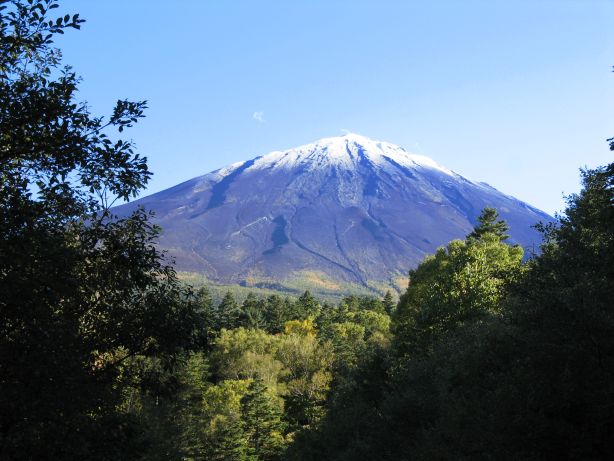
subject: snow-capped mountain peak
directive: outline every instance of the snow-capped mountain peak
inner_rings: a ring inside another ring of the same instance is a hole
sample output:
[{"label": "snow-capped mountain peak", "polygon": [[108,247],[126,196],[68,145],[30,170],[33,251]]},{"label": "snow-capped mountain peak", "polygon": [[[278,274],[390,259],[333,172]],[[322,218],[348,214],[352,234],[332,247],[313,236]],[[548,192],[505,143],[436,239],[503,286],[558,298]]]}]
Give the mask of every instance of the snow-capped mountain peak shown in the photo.
[{"label": "snow-capped mountain peak", "polygon": [[294,148],[271,153],[225,167],[117,209],[118,215],[130,213],[139,204],[156,212],[155,222],[164,228],[159,245],[176,258],[179,270],[202,273],[211,279],[224,283],[268,283],[296,279],[304,280],[320,279],[355,283],[367,286],[373,281],[391,281],[403,276],[437,247],[471,232],[478,216],[484,207],[495,207],[510,226],[510,241],[531,248],[540,240],[540,234],[530,227],[540,220],[548,222],[551,218],[538,210],[493,188],[462,177],[439,165],[428,157],[411,153],[394,144],[373,140],[357,134],[326,138]]},{"label": "snow-capped mountain peak", "polygon": [[429,157],[408,152],[401,147],[387,142],[377,141],[355,133],[349,133],[342,136],[324,138],[314,142],[283,151],[274,151],[255,160],[248,170],[276,168],[292,169],[298,167],[307,167],[308,170],[333,166],[353,169],[360,164],[369,164],[383,168],[389,168],[394,165],[410,168],[430,168],[454,176],[452,171],[440,165]]}]

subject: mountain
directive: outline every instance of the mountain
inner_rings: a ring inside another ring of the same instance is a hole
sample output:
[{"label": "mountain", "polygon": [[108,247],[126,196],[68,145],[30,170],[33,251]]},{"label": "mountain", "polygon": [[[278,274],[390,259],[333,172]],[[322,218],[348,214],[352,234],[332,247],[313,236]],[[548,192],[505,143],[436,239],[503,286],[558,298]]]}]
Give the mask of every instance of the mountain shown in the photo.
[{"label": "mountain", "polygon": [[353,134],[329,138],[284,151],[277,151],[243,162],[236,163],[115,209],[121,216],[139,205],[156,212],[155,222],[164,228],[159,243],[175,258],[178,270],[204,274],[210,280],[226,284],[281,283],[297,279],[311,280],[322,284],[340,282],[367,286],[391,281],[404,276],[426,256],[453,239],[462,238],[471,231],[481,210],[486,206],[495,207],[510,226],[510,241],[532,250],[540,241],[540,235],[531,226],[540,221],[552,221],[549,215],[484,183],[471,181],[438,164],[427,157],[410,153],[398,146]]}]

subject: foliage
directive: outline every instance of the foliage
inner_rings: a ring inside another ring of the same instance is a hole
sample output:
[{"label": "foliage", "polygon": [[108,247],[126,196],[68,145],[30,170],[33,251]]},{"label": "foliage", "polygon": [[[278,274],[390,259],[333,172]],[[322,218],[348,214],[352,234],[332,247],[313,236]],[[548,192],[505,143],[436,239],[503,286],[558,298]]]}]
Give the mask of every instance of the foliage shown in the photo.
[{"label": "foliage", "polygon": [[301,336],[315,336],[317,332],[315,328],[313,320],[310,318],[303,320],[290,320],[284,323],[284,335],[291,335],[293,334]]},{"label": "foliage", "polygon": [[328,343],[323,343],[308,330],[302,329],[298,332],[290,331],[280,338],[279,346],[276,352],[276,357],[284,366],[285,373],[281,374],[281,381],[284,385],[284,391],[282,395],[286,404],[286,418],[290,424],[290,428],[294,430],[315,424],[324,414],[324,407],[332,379],[333,351]]},{"label": "foliage", "polygon": [[170,370],[181,349],[196,347],[201,323],[188,291],[179,284],[174,272],[154,246],[158,231],[142,209],[123,219],[114,219],[109,210],[111,203],[135,196],[151,176],[144,158],[134,152],[132,142],[111,138],[141,119],[147,103],[119,100],[107,119],[91,115],[87,106],[76,99],[79,79],[69,67],[61,68],[61,53],[52,46],[56,36],[71,28],[78,29],[83,21],[76,15],[51,19],[52,10],[59,6],[52,0],[0,1],[0,325],[0,458],[5,459],[114,459],[137,456],[139,434],[131,416],[117,411],[125,387],[137,383],[156,384],[141,379],[135,357],[158,357],[160,367]]},{"label": "foliage", "polygon": [[395,313],[395,321],[396,345],[402,353],[409,352],[427,351],[436,340],[466,322],[472,322],[499,312],[506,287],[521,274],[522,249],[517,246],[509,246],[501,242],[501,236],[497,233],[488,233],[478,232],[480,239],[473,237],[474,232],[464,241],[453,241],[444,248],[438,249],[435,255],[427,257],[417,269],[410,271],[410,286],[401,299]]},{"label": "foliage", "polygon": [[278,345],[278,339],[262,330],[241,328],[233,330],[222,330],[211,354],[211,361],[215,371],[216,380],[235,379],[252,379],[258,376],[266,381],[268,385],[273,386],[277,381],[283,365],[274,358]]}]

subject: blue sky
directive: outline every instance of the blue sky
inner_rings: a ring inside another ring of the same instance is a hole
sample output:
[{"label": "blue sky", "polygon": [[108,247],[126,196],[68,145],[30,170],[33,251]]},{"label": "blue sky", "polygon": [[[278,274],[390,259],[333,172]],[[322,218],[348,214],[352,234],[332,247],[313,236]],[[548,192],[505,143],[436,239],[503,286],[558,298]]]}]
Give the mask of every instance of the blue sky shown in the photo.
[{"label": "blue sky", "polygon": [[147,119],[129,133],[141,153],[147,156],[154,176],[144,196],[239,160],[349,131],[394,143],[422,154],[471,179],[487,182],[552,214],[564,207],[563,195],[579,191],[579,167],[593,167],[613,161],[605,139],[614,135],[614,2],[603,0],[506,1],[490,0],[409,1],[375,0],[236,1],[178,0],[169,3],[156,0],[64,0],[60,12],[80,13],[87,21],[79,32],[69,32],[57,42],[67,62],[82,76],[81,95],[97,114],[108,114],[117,98],[148,99]]}]

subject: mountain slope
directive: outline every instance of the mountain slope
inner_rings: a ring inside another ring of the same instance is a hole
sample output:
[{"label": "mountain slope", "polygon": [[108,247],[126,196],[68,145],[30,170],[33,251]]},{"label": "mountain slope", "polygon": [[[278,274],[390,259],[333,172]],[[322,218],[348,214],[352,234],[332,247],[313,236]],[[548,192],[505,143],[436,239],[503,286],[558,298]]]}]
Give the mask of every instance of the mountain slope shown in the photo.
[{"label": "mountain slope", "polygon": [[538,233],[530,227],[538,221],[551,221],[550,216],[485,184],[471,181],[439,165],[428,157],[412,154],[395,145],[350,134],[342,137],[328,138],[289,150],[273,152],[251,160],[234,164],[116,209],[119,214],[124,214],[139,204],[156,211],[156,221],[164,230],[159,243],[176,258],[178,270],[204,273],[209,279],[224,283],[243,283],[250,280],[285,280],[307,277],[366,285],[374,281],[387,281],[405,274],[428,254],[452,239],[461,238],[470,232],[480,211],[487,206],[495,207],[510,226],[510,241],[532,249],[540,240]]}]

